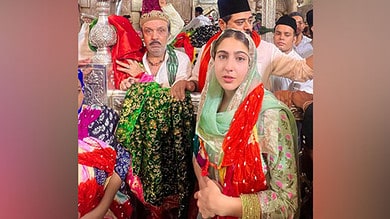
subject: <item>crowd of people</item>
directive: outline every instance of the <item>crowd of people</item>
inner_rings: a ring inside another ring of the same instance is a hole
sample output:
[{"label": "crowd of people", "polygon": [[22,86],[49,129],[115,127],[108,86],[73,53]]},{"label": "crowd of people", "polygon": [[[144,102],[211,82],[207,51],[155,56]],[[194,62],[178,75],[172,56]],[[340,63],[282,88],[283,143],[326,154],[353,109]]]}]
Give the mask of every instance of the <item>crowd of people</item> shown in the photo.
[{"label": "crowd of people", "polygon": [[[202,46],[194,65],[190,54],[174,47],[171,43],[179,32],[191,27],[178,20],[180,16],[167,0],[159,0],[156,6],[144,11],[140,18],[141,35],[134,30],[129,20],[121,16],[111,15],[108,20],[119,30],[117,48],[112,54],[116,88],[127,92],[119,114],[107,106],[83,105],[84,78],[89,76],[91,69],[79,69],[78,147],[79,167],[79,218],[292,218],[312,218],[312,180],[313,142],[312,138],[313,94],[313,49],[311,39],[303,35],[304,25],[303,16],[297,12],[282,16],[275,22],[273,42],[264,41],[254,27],[254,16],[247,1],[217,0],[219,16],[218,25],[219,31]],[[200,101],[196,113],[191,103],[190,92],[200,92]],[[202,14],[204,9],[196,7],[197,25],[208,25]],[[306,17],[310,30],[313,26],[312,10]],[[81,60],[79,65],[85,65],[89,60]]]}]

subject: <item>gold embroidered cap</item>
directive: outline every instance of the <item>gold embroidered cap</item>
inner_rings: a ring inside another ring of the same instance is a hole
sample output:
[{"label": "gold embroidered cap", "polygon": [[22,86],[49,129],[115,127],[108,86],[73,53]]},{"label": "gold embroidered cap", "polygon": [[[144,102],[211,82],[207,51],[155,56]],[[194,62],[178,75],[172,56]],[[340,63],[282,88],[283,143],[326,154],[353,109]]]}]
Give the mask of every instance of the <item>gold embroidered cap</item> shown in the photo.
[{"label": "gold embroidered cap", "polygon": [[142,14],[142,16],[140,18],[140,26],[143,26],[144,23],[151,20],[161,20],[165,21],[169,23],[169,18],[164,12],[155,10],[150,11],[152,12]]}]

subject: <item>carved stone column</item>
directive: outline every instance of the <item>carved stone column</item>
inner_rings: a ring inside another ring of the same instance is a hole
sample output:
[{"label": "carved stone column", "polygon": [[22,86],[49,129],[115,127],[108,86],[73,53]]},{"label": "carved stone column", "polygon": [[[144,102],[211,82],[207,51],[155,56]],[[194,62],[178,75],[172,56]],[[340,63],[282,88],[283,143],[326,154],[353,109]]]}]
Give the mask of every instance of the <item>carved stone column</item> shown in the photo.
[{"label": "carved stone column", "polygon": [[[265,26],[269,28],[273,28],[275,25],[275,17],[276,5],[276,1],[274,0],[262,0],[262,11],[261,9],[262,17],[262,22],[263,26]],[[268,42],[273,42],[273,33],[271,32],[267,33],[266,33],[264,38],[263,39]]]}]

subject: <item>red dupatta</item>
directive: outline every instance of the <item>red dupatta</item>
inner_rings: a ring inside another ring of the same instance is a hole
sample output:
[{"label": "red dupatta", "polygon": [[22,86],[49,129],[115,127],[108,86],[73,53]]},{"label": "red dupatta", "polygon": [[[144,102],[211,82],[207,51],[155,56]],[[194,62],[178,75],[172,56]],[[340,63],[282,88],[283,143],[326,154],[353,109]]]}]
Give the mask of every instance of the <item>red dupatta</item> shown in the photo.
[{"label": "red dupatta", "polygon": [[231,123],[230,128],[225,137],[222,145],[222,149],[224,154],[222,161],[219,167],[220,168],[226,167],[226,173],[222,193],[230,196],[237,197],[241,194],[246,194],[253,193],[267,189],[266,180],[262,168],[260,147],[259,143],[255,138],[254,128],[258,119],[262,105],[264,94],[263,84],[260,84],[245,98],[236,111]]},{"label": "red dupatta", "polygon": [[[82,140],[78,139],[80,148],[80,144],[84,144],[89,145],[90,149],[78,153],[78,164],[99,169],[104,171],[107,175],[108,178],[113,174],[116,161],[116,152],[113,147],[109,147],[106,143],[94,138],[89,137]],[[78,186],[78,211],[81,217],[93,209],[99,204],[101,200],[104,195],[104,185],[99,185],[96,179],[92,178],[80,183]]]},{"label": "red dupatta", "polygon": [[[218,38],[222,32],[223,31],[219,31],[219,32],[209,39],[203,51],[200,61],[201,61],[200,65],[198,83],[198,91],[200,92],[203,90],[205,83],[208,67],[209,62],[211,58],[210,49],[211,51],[211,46],[212,42]],[[261,41],[261,37],[260,36],[256,31],[252,31],[252,32],[251,36],[255,44],[256,48],[258,47]]]},{"label": "red dupatta", "polygon": [[[223,158],[219,166],[214,168],[220,169],[225,167],[226,169],[223,186],[222,193],[229,196],[237,197],[241,194],[253,193],[267,189],[265,177],[262,168],[260,146],[255,136],[255,130],[253,130],[255,126],[262,107],[262,103],[264,95],[264,85],[261,83],[245,98],[236,111],[232,120],[232,122],[222,144]],[[206,162],[202,167],[202,175],[204,176],[208,174],[208,169],[211,164],[206,152]],[[200,145],[203,150],[205,150],[202,141]]]},{"label": "red dupatta", "polygon": [[[234,197],[238,197],[242,194],[252,194],[267,189],[266,180],[262,167],[260,146],[255,136],[256,129],[254,130],[259,115],[261,111],[264,94],[264,85],[261,83],[251,92],[247,96],[239,106],[235,113],[228,131],[222,144],[223,156],[221,163],[217,168],[219,170],[222,168],[226,168],[222,188],[222,193],[228,196]],[[206,152],[206,158],[205,165],[201,166],[203,176],[208,175],[208,169],[211,164]],[[232,219],[237,217],[223,216],[218,216],[219,219]],[[201,147],[204,151],[204,146],[201,141]]]},{"label": "red dupatta", "polygon": [[189,35],[185,32],[180,32],[176,37],[174,42],[172,43],[175,48],[182,47],[183,47],[185,52],[189,58],[192,64],[195,59],[194,47],[192,46]]},{"label": "red dupatta", "polygon": [[134,29],[128,19],[122,16],[114,15],[110,15],[108,18],[109,23],[115,27],[117,35],[117,44],[113,45],[111,53],[112,57],[112,68],[114,72],[115,89],[119,89],[121,81],[129,77],[130,75],[117,70],[116,60],[123,61],[126,59],[132,59],[142,63],[142,58],[145,52],[145,48],[143,44],[142,40],[138,34]]}]

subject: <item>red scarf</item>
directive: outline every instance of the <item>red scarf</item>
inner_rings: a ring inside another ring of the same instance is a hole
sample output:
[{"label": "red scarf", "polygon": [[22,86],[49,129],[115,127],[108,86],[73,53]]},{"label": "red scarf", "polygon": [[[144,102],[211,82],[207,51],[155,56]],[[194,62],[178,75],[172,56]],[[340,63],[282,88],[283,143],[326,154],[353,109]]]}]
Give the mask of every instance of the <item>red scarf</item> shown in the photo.
[{"label": "red scarf", "polygon": [[261,155],[259,142],[254,139],[253,129],[258,119],[262,105],[264,94],[264,88],[262,82],[245,98],[236,111],[229,129],[223,142],[222,147],[224,154],[220,167],[226,167],[226,174],[224,180],[223,194],[230,196],[237,197],[242,193],[246,194],[253,193],[264,190],[267,188],[265,176],[262,170]]},{"label": "red scarf", "polygon": [[176,48],[183,47],[185,52],[189,58],[192,63],[195,59],[194,48],[191,43],[190,38],[186,32],[180,32],[176,37],[174,43],[173,41],[173,46]]},{"label": "red scarf", "polygon": [[[203,51],[202,55],[200,59],[201,60],[199,72],[198,85],[199,92],[201,92],[205,84],[206,77],[208,68],[208,65],[211,58],[210,49],[211,51],[211,46],[212,42],[218,38],[222,32],[220,30],[219,32],[209,39]],[[261,37],[260,36],[257,32],[253,30],[251,36],[256,46],[256,48],[258,47],[261,41]]]},{"label": "red scarf", "polygon": [[120,88],[120,82],[125,79],[129,77],[130,75],[117,70],[116,60],[123,61],[126,59],[132,59],[142,63],[142,58],[145,52],[145,47],[144,49],[143,43],[140,37],[134,29],[128,19],[122,16],[114,15],[110,15],[108,18],[109,23],[115,27],[117,35],[117,44],[113,45],[111,53],[112,53],[112,68],[114,72],[114,76],[115,88],[118,89]]},{"label": "red scarf", "polygon": [[[229,129],[222,144],[222,148],[224,156],[219,167],[214,166],[214,168],[226,168],[223,185],[222,193],[228,196],[235,197],[239,197],[240,194],[252,194],[267,189],[266,178],[262,169],[260,145],[254,138],[253,128],[255,127],[259,115],[261,111],[264,94],[264,85],[261,83],[245,98],[236,111],[233,118]],[[211,164],[206,152],[206,161],[205,165],[201,167],[203,176],[208,175],[208,169]],[[218,219],[234,219],[237,217],[223,216],[217,216]],[[205,150],[204,146],[201,141],[201,146],[202,150]]]},{"label": "red scarf", "polygon": [[[93,142],[86,142],[96,148],[92,151],[86,151],[78,154],[78,164],[84,165],[100,169],[106,172],[107,176],[111,176],[113,174],[116,161],[116,153],[114,149],[110,147],[106,148],[101,148],[99,141],[92,139]],[[93,209],[99,204],[101,200],[104,195],[104,186],[98,184],[96,179],[88,179],[87,181],[81,182],[78,186],[78,210],[81,217]]]},{"label": "red scarf", "polygon": [[[264,88],[262,82],[245,98],[236,111],[229,129],[222,144],[222,149],[224,153],[224,156],[218,169],[225,167],[226,169],[222,191],[223,194],[233,197],[239,197],[240,194],[252,194],[267,189],[266,179],[262,169],[260,145],[254,138],[253,129],[256,123],[262,107],[262,103],[264,95]],[[208,157],[206,155],[206,163],[202,168],[202,175],[207,175],[208,168],[211,164]],[[217,216],[213,218],[224,219],[236,219],[236,217],[226,216]],[[201,143],[201,147],[204,148]]]},{"label": "red scarf", "polygon": [[[266,181],[261,162],[261,155],[259,142],[255,141],[253,134],[253,127],[255,126],[260,113],[264,95],[264,89],[263,84],[260,84],[244,99],[235,113],[229,130],[222,144],[222,148],[224,155],[220,167],[226,167],[226,171],[222,193],[228,196],[238,197],[242,194],[252,194],[267,189]],[[220,219],[232,219],[236,217],[225,216],[227,217],[217,217]],[[227,136],[235,136],[230,138]]]}]

